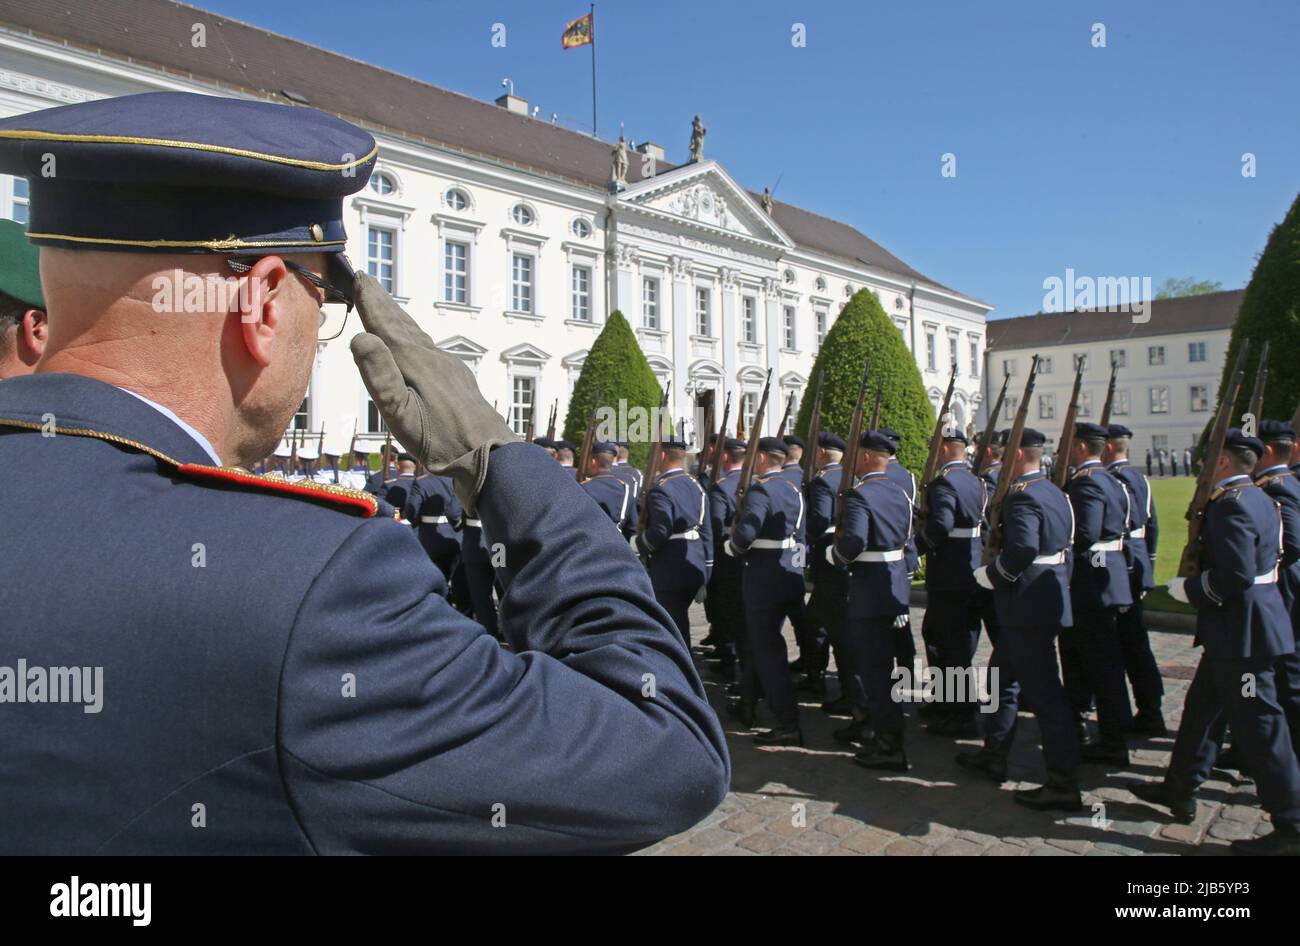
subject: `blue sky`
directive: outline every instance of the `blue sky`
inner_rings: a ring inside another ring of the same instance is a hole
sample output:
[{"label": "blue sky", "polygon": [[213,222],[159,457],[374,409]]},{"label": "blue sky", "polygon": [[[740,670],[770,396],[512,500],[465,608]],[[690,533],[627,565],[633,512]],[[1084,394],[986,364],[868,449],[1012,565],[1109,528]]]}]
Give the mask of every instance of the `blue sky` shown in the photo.
[{"label": "blue sky", "polygon": [[[700,112],[708,129],[705,152],[753,190],[780,182],[776,197],[852,224],[931,278],[995,305],[993,317],[1026,314],[1042,307],[1043,280],[1071,268],[1081,275],[1195,277],[1243,287],[1272,226],[1281,219],[1300,188],[1300,126],[1296,113],[1300,4],[1290,0],[1096,0],[1024,0],[915,2],[703,2],[607,0],[597,4],[598,116],[602,138],[615,136],[622,121],[630,138],[662,142],[671,161],[685,159],[691,115]],[[334,0],[197,0],[202,7],[482,99],[496,98],[507,75],[520,95],[572,127],[590,128],[590,51],[560,49],[562,26],[588,9],[579,1],[379,0],[364,4]],[[1241,176],[1243,152],[1256,154],[1257,177]],[[956,178],[940,176],[942,154],[956,155]],[[491,46],[492,23],[506,24],[506,47]],[[1106,26],[1106,49],[1092,47],[1092,23]],[[807,47],[792,48],[791,29],[805,23]]]}]

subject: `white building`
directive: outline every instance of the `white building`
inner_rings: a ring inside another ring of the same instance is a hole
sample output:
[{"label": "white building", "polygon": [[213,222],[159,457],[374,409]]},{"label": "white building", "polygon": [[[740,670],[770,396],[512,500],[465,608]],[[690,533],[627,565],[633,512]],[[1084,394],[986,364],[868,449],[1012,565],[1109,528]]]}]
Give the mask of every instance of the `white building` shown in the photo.
[{"label": "white building", "polygon": [[[0,10],[0,114],[6,115],[94,98],[152,90],[179,90],[302,104],[333,112],[370,130],[379,142],[379,162],[370,186],[345,202],[350,257],[380,279],[440,346],[461,356],[475,372],[481,389],[521,433],[534,401],[541,425],[554,399],[561,417],[591,343],[614,308],[626,315],[660,381],[673,380],[673,416],[689,415],[705,390],[736,392],[745,407],[747,430],[768,368],[775,380],[767,427],[774,432],[786,393],[803,390],[820,342],[847,299],[861,287],[874,290],[914,353],[933,401],[938,402],[952,364],[959,366],[954,411],[958,423],[970,422],[980,404],[987,305],[944,287],[908,266],[850,226],[777,201],[769,212],[714,159],[672,165],[658,146],[644,143],[631,153],[626,186],[611,185],[611,144],[530,116],[527,102],[512,92],[491,105],[204,11],[161,0],[8,0]],[[346,442],[356,422],[362,435],[380,436],[381,423],[352,363],[347,343],[360,326],[354,314],[337,340],[320,344],[309,395],[294,425],[328,432],[331,443]],[[25,221],[25,183],[8,177],[0,190],[0,214]],[[341,312],[331,312],[325,335],[336,332]],[[683,144],[688,136],[688,106],[683,107]]]},{"label": "white building", "polygon": [[1006,374],[1012,376],[999,425],[1013,422],[1033,355],[1040,355],[1040,367],[1026,421],[1056,442],[1069,404],[1078,358],[1086,359],[1077,417],[1098,422],[1106,399],[1112,361],[1119,364],[1111,421],[1134,429],[1132,457],[1142,463],[1148,450],[1176,452],[1181,465],[1185,447],[1194,449],[1213,411],[1232,329],[1244,295],[1244,289],[1151,302],[1150,321],[1138,324],[1128,312],[1081,311],[992,320],[987,323],[988,347],[985,392],[990,409]]}]

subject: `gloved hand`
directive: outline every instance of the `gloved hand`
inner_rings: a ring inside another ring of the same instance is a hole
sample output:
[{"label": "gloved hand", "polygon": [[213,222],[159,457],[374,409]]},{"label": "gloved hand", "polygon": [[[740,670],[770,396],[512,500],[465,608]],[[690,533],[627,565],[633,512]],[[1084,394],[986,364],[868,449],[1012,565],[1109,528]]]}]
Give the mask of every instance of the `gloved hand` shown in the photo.
[{"label": "gloved hand", "polygon": [[977,584],[981,587],[987,590],[994,590],[994,586],[991,580],[988,576],[988,566],[981,566],[974,571],[973,576]]},{"label": "gloved hand", "polygon": [[731,538],[724,539],[723,551],[729,557],[737,557],[737,553],[731,543]]},{"label": "gloved hand", "polygon": [[352,338],[351,350],[366,387],[393,434],[430,472],[450,476],[463,506],[472,517],[487,471],[491,448],[519,440],[501,417],[482,396],[469,368],[457,357],[437,349],[433,341],[371,275],[358,271],[354,284],[355,303],[366,331]]},{"label": "gloved hand", "polygon": [[910,613],[904,613],[896,616],[893,625],[896,628],[906,627],[910,622]]},{"label": "gloved hand", "polygon": [[1167,585],[1167,589],[1171,597],[1175,600],[1184,603],[1190,603],[1185,587],[1186,578],[1177,577],[1170,580]]}]

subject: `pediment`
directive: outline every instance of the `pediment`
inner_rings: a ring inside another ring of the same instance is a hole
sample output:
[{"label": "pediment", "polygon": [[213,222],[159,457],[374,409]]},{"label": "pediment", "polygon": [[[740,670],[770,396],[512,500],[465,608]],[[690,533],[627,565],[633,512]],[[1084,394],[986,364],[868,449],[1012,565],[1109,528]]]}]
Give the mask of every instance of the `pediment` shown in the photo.
[{"label": "pediment", "polygon": [[676,168],[627,188],[619,193],[620,203],[693,226],[724,231],[747,239],[793,247],[793,243],[785,233],[731,177],[716,162],[708,161]]}]

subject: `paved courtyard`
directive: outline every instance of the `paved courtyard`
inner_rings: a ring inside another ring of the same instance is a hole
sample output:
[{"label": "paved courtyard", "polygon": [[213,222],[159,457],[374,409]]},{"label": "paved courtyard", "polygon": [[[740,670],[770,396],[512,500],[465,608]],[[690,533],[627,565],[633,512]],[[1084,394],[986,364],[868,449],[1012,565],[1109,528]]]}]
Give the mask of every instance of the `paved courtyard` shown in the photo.
[{"label": "paved courtyard", "polygon": [[[928,734],[908,708],[908,756],[913,768],[906,775],[874,774],[851,763],[852,752],[832,739],[831,732],[845,721],[826,716],[808,695],[801,696],[805,747],[759,749],[723,710],[723,687],[701,668],[707,689],[727,731],[733,766],[732,789],[720,807],[699,825],[642,852],[657,855],[703,854],[1088,855],[1175,854],[1225,855],[1229,841],[1268,832],[1267,819],[1257,805],[1253,786],[1213,780],[1200,789],[1197,819],[1191,826],[1173,824],[1125,790],[1131,783],[1161,775],[1173,738],[1134,740],[1131,767],[1125,772],[1087,765],[1079,771],[1087,809],[1070,817],[1032,811],[1012,802],[1012,791],[1041,781],[1045,775],[1034,717],[1023,714],[1011,760],[1011,781],[1000,787],[959,767],[952,758],[959,748],[978,746],[977,740],[958,741]],[[1165,716],[1172,730],[1179,720],[1184,694],[1199,656],[1189,632],[1152,631],[1153,647],[1165,681]],[[708,630],[701,606],[692,611],[693,639],[697,644]],[[918,652],[921,609],[912,609]],[[987,665],[988,646],[983,637],[978,662]],[[760,703],[759,727],[773,723]],[[793,637],[787,624],[787,641],[793,656]]]}]

